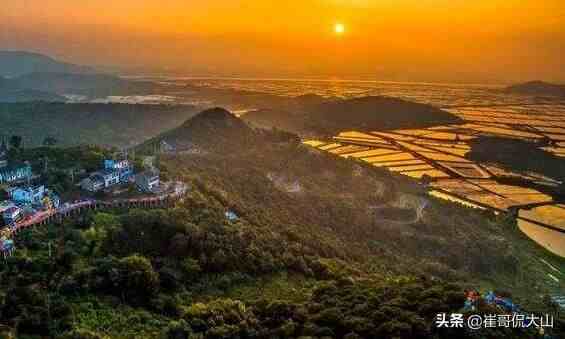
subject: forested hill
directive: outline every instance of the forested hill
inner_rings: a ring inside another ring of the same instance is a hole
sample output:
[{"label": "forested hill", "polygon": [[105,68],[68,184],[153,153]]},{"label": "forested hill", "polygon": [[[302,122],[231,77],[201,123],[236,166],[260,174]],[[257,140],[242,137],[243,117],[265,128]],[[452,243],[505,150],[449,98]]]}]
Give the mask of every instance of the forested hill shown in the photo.
[{"label": "forested hill", "polygon": [[[488,289],[509,297],[526,312],[547,313],[556,311],[548,296],[562,292],[562,285],[549,277],[565,273],[565,260],[550,253],[521,233],[511,218],[440,201],[426,195],[426,188],[408,179],[363,163],[327,154],[302,145],[295,137],[275,130],[252,130],[226,110],[214,109],[202,113],[161,137],[194,143],[207,152],[159,155],[157,162],[163,181],[173,178],[184,181],[190,188],[186,196],[171,209],[94,212],[59,226],[34,228],[16,235],[17,254],[0,267],[0,332],[40,337],[83,338],[203,338],[321,338],[355,339],[366,338],[401,339],[542,338],[532,329],[489,328],[478,331],[434,328],[437,313],[469,313],[462,311],[465,288]],[[562,313],[556,316],[554,336],[565,334],[565,320]],[[481,303],[480,315],[498,313],[502,310]],[[38,150],[38,159],[63,150],[51,147]]]},{"label": "forested hill", "polygon": [[96,71],[89,67],[77,65],[60,61],[45,55],[23,51],[0,51],[0,76],[16,77],[22,75],[35,72],[56,72],[79,73],[92,73]]},{"label": "forested hill", "polygon": [[379,96],[371,96],[351,99],[330,99],[322,100],[318,97],[309,98],[305,97],[295,99],[298,105],[287,110],[281,109],[264,109],[251,112],[243,116],[243,119],[256,125],[269,127],[273,126],[298,133],[309,133],[313,132],[322,134],[333,135],[346,130],[376,130],[402,128],[419,128],[445,124],[461,123],[461,119],[450,113],[426,104],[417,103],[391,97]]},{"label": "forested hill", "polygon": [[179,150],[185,150],[191,148],[197,148],[209,152],[219,152],[223,154],[244,152],[249,148],[255,148],[257,143],[282,142],[290,140],[297,142],[299,138],[292,134],[280,131],[272,131],[268,132],[261,129],[254,129],[247,125],[244,121],[225,109],[221,108],[213,108],[204,111],[189,119],[178,127],[162,134],[144,143],[140,148],[148,150],[152,149],[154,144],[163,141]]},{"label": "forested hill", "polygon": [[0,103],[0,135],[10,136],[15,135],[22,136],[26,147],[41,145],[46,137],[54,137],[60,145],[95,144],[120,147],[136,144],[177,126],[196,113],[195,107],[186,105],[145,105],[115,104],[76,104],[33,102],[31,103]]},{"label": "forested hill", "polygon": [[255,131],[248,126],[242,121],[226,110],[219,108],[215,108],[202,112],[185,122],[179,127],[163,134],[162,139],[173,145],[180,147],[184,145],[192,144],[201,145],[207,148],[214,148],[231,143],[233,144],[244,145],[254,137]]},{"label": "forested hill", "polygon": [[521,94],[533,95],[540,96],[552,96],[565,97],[565,85],[561,84],[555,84],[542,81],[529,81],[531,82],[522,83],[513,85],[506,88],[505,91],[510,93]]}]

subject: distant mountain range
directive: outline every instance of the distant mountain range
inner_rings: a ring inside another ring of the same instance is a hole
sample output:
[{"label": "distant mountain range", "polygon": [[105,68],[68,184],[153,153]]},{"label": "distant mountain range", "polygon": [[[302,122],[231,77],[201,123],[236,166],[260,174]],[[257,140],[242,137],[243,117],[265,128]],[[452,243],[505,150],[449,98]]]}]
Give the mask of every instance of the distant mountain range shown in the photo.
[{"label": "distant mountain range", "polygon": [[44,55],[26,52],[0,51],[0,102],[27,102],[32,101],[63,102],[67,100],[64,95],[68,94],[81,95],[90,98],[101,98],[112,95],[141,95],[151,93],[157,85],[151,82],[135,81],[126,80],[114,75],[98,73],[91,67],[76,65],[59,61]]},{"label": "distant mountain range", "polygon": [[47,91],[61,95],[66,94],[75,94],[84,95],[90,97],[104,97],[112,95],[117,95],[144,94],[151,93],[156,86],[156,84],[150,82],[126,80],[116,76],[105,74],[88,74],[66,73],[44,72],[37,72],[20,76],[11,80],[14,86],[41,91]]},{"label": "distant mountain range", "polygon": [[531,95],[542,96],[554,96],[565,97],[565,85],[559,84],[555,84],[542,81],[532,81],[523,83],[510,86],[505,89],[506,92],[510,93]]},{"label": "distant mountain range", "polygon": [[68,100],[63,96],[68,94],[81,95],[91,99],[98,98],[102,98],[113,95],[119,96],[151,94],[158,85],[154,83],[142,81],[132,81],[123,79],[112,75],[102,74],[89,74],[37,72],[27,74],[13,78],[0,78],[0,102],[45,101],[64,101]]},{"label": "distant mountain range", "polygon": [[16,77],[30,73],[41,72],[76,73],[96,73],[96,70],[90,67],[86,66],[77,65],[60,61],[45,55],[23,51],[0,51],[0,76],[5,77]]}]

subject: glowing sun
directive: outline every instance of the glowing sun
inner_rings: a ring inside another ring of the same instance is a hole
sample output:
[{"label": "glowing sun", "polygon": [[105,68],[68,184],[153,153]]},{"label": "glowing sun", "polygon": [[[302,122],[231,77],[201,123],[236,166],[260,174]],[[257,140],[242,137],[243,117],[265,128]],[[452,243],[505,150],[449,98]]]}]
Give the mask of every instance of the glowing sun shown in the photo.
[{"label": "glowing sun", "polygon": [[345,33],[345,25],[341,23],[336,23],[334,27],[334,31],[337,35],[341,35]]}]

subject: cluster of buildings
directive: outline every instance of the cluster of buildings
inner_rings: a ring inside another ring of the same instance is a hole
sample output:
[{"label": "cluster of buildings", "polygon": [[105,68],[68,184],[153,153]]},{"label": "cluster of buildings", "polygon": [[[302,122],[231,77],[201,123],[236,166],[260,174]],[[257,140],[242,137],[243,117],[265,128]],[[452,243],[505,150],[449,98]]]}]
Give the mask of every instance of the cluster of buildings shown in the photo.
[{"label": "cluster of buildings", "polygon": [[160,183],[160,175],[158,170],[154,168],[151,168],[139,174],[135,175],[133,166],[129,160],[125,159],[121,160],[104,160],[104,168],[91,174],[85,179],[81,181],[80,185],[83,190],[91,192],[96,192],[108,189],[118,185],[135,183],[139,190],[146,192],[155,192],[159,189]]},{"label": "cluster of buildings", "polygon": [[4,226],[11,225],[21,220],[26,215],[30,215],[35,213],[39,210],[50,210],[59,208],[61,202],[59,196],[54,192],[48,189],[46,189],[44,185],[26,185],[22,186],[8,187],[6,191],[8,195],[8,200],[0,202],[0,213],[1,217],[0,224]]},{"label": "cluster of buildings", "polygon": [[[40,211],[45,211],[59,208],[61,202],[59,196],[43,185],[31,185],[32,172],[31,167],[28,163],[19,165],[12,165],[8,163],[7,155],[8,150],[4,141],[0,146],[0,184],[5,186],[4,190],[7,195],[6,200],[0,202],[0,227],[13,225],[27,216],[32,215]],[[126,159],[118,160],[108,159],[103,162],[103,168],[91,174],[79,183],[83,190],[90,192],[103,191],[122,184],[135,184],[140,191],[150,193],[160,192],[160,172],[151,165],[143,172],[135,175],[133,163]]]},{"label": "cluster of buildings", "polygon": [[7,194],[7,200],[0,201],[0,227],[12,225],[20,220],[26,215],[32,214],[39,210],[47,210],[59,208],[60,203],[60,198],[52,191],[46,189],[44,185],[30,185],[32,174],[30,163],[20,164],[9,164],[7,157],[8,150],[5,142],[3,141],[0,146],[0,184],[6,185],[4,190]]},{"label": "cluster of buildings", "polygon": [[[0,142],[0,184],[6,196],[0,198],[0,256],[6,257],[11,255],[15,249],[13,241],[2,236],[5,227],[12,227],[27,217],[32,216],[41,211],[50,211],[58,209],[61,204],[59,196],[54,192],[48,189],[43,185],[33,185],[31,180],[33,175],[30,163],[13,164],[8,161],[8,148],[4,140]],[[154,193],[160,192],[160,173],[152,164],[143,172],[135,175],[133,163],[126,159],[122,160],[104,160],[103,168],[90,174],[80,182],[80,186],[83,190],[91,192],[103,191],[122,184],[135,185],[141,192]]]}]

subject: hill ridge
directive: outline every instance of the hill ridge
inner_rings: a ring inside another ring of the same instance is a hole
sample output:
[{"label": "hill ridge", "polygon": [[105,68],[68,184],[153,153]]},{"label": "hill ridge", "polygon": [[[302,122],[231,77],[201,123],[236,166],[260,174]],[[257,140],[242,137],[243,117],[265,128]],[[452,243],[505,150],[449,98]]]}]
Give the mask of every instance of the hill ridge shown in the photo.
[{"label": "hill ridge", "polygon": [[18,50],[0,50],[0,76],[16,77],[25,74],[40,71],[45,71],[50,72],[55,71],[60,72],[83,73],[96,73],[95,69],[88,66],[77,65],[72,63],[65,62],[44,54],[34,52]]}]

